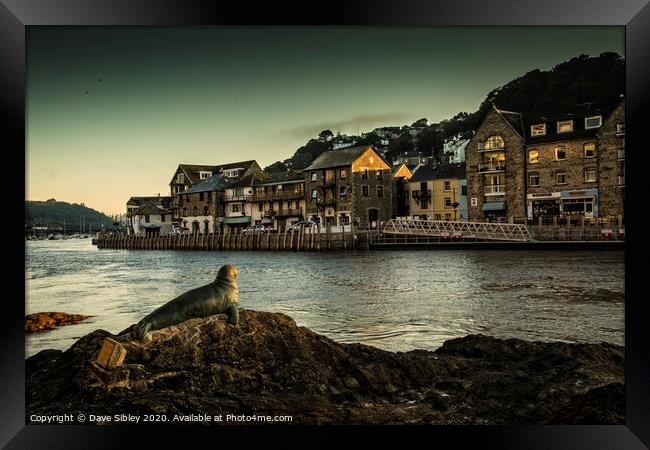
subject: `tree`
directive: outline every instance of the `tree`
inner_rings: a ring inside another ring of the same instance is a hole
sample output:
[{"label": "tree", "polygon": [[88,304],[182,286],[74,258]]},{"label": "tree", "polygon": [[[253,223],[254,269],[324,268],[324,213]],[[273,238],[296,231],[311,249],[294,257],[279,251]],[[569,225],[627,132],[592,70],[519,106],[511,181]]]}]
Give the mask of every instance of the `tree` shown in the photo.
[{"label": "tree", "polygon": [[334,136],[334,135],[331,130],[322,130],[318,135],[318,139],[321,141],[326,141],[331,140]]}]

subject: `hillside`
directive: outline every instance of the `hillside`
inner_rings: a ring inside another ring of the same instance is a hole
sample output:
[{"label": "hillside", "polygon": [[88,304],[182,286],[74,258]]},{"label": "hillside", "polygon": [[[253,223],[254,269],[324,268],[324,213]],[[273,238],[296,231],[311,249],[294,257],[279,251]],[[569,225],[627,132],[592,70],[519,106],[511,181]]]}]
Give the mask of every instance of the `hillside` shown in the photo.
[{"label": "hillside", "polygon": [[[477,128],[493,104],[502,109],[531,114],[554,114],[572,105],[589,102],[607,105],[620,101],[620,95],[625,92],[625,59],[618,54],[609,52],[593,57],[586,55],[581,55],[559,64],[547,71],[533,70],[489,92],[481,103],[478,110],[473,112],[460,112],[451,118],[440,122],[430,124],[415,138],[408,135],[408,126],[402,128],[402,134],[384,147],[386,158],[391,159],[398,154],[412,150],[419,150],[434,154],[438,161],[442,161],[442,147],[444,140],[459,133]],[[319,136],[298,149],[291,158],[271,164],[265,170],[276,172],[292,168],[297,169],[304,168],[323,152],[332,148],[331,141],[323,140],[323,133],[330,131],[325,129]],[[373,132],[358,138],[357,144],[379,144],[380,140]]]},{"label": "hillside", "polygon": [[50,199],[46,201],[25,201],[25,223],[27,227],[36,226],[58,226],[63,228],[64,224],[67,231],[79,231],[82,224],[85,229],[97,230],[103,225],[107,228],[111,228],[113,224],[113,219],[103,213],[87,207],[83,204],[69,203]]}]

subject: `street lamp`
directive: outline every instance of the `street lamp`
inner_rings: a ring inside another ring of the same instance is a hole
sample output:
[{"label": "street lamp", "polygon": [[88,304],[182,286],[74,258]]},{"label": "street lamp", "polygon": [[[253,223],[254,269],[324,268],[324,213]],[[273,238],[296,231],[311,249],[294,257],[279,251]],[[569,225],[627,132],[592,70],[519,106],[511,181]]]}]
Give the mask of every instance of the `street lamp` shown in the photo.
[{"label": "street lamp", "polygon": [[453,199],[452,206],[454,209],[454,221],[458,220],[457,219],[457,209],[459,205],[455,198],[455,190],[456,192],[455,186],[452,191]]}]

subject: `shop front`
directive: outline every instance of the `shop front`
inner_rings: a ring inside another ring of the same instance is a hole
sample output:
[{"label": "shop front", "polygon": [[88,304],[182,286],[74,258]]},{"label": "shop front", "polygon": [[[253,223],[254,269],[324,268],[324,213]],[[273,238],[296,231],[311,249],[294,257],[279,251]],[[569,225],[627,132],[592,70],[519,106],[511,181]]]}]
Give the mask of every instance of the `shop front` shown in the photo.
[{"label": "shop front", "polygon": [[588,189],[586,190],[577,190],[546,193],[527,194],[527,202],[528,218],[534,220],[557,217],[563,219],[582,216],[587,219],[598,217],[598,189]]}]

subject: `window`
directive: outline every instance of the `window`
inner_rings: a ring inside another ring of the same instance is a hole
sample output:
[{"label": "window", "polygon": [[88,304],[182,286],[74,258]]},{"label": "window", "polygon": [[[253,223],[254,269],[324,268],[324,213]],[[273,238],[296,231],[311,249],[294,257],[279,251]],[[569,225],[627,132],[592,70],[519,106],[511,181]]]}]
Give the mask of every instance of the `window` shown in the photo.
[{"label": "window", "polygon": [[377,197],[383,197],[383,187],[381,186],[377,186]]},{"label": "window", "polygon": [[203,207],[203,214],[204,216],[208,216],[209,214],[209,210],[207,205]]},{"label": "window", "polygon": [[530,150],[529,153],[529,163],[531,164],[535,164],[539,163],[539,151],[537,150]]},{"label": "window", "polygon": [[434,220],[441,220],[441,214],[435,214],[434,216]]},{"label": "window", "polygon": [[350,217],[347,215],[344,214],[340,216],[340,224],[343,225],[349,225],[350,223]]},{"label": "window", "polygon": [[258,206],[258,210],[259,212],[263,212],[263,211],[264,207],[263,209],[264,204],[263,203],[259,203]]},{"label": "window", "polygon": [[243,188],[236,188],[238,189],[234,189],[234,196],[240,197],[244,195],[244,191]]},{"label": "window", "polygon": [[237,177],[239,174],[240,170],[241,169],[238,168],[234,169],[224,170],[223,173],[226,177]]},{"label": "window", "polygon": [[346,179],[347,175],[346,169],[340,169],[339,175],[340,177],[340,179]]},{"label": "window", "polygon": [[534,136],[538,136],[545,135],[546,133],[546,124],[535,124],[531,126],[531,135]]},{"label": "window", "polygon": [[451,182],[447,180],[448,181],[444,181],[443,191],[444,190],[446,192],[450,192],[451,190]]},{"label": "window", "polygon": [[583,146],[584,150],[584,157],[587,158],[591,158],[595,157],[595,151],[596,151],[594,143],[588,143]]},{"label": "window", "polygon": [[193,216],[197,216],[198,214],[198,210],[196,206],[194,206],[192,212],[193,210]]},{"label": "window", "polygon": [[316,182],[317,180],[317,173],[315,172],[314,171],[311,175],[311,182]]},{"label": "window", "polygon": [[625,134],[625,124],[623,123],[617,123],[616,128],[616,133],[619,134]]},{"label": "window", "polygon": [[205,193],[201,192],[199,194],[199,201],[204,201],[204,194]]},{"label": "window", "polygon": [[289,209],[293,209],[293,201],[287,201],[287,208]]},{"label": "window", "polygon": [[573,130],[573,120],[570,120],[566,121],[558,121],[557,124],[557,132],[560,133],[572,132]]},{"label": "window", "polygon": [[447,208],[448,208],[452,207],[452,198],[450,197],[445,197],[444,200],[444,207]]},{"label": "window", "polygon": [[368,177],[368,171],[366,168],[363,172],[362,170],[361,177],[363,179],[367,179]]},{"label": "window", "polygon": [[381,170],[377,170],[376,173],[376,178],[377,180],[381,180],[383,176],[383,172]]},{"label": "window", "polygon": [[362,188],[362,197],[368,197],[369,195],[369,187],[367,185],[363,185]]},{"label": "window", "polygon": [[596,182],[596,169],[594,168],[585,168],[584,173],[584,181],[587,182]]},{"label": "window", "polygon": [[166,220],[166,216],[165,214],[161,214],[160,217],[160,222],[165,222]]},{"label": "window", "polygon": [[185,181],[184,174],[182,173],[178,173],[177,176],[177,180],[176,178],[177,183],[184,183]]},{"label": "window", "polygon": [[317,197],[317,189],[312,189],[311,193],[311,197],[312,199],[316,199]]},{"label": "window", "polygon": [[564,147],[560,146],[555,148],[555,159],[556,161],[565,160],[566,158],[566,150]]},{"label": "window", "polygon": [[451,213],[445,213],[445,219],[446,221],[450,221],[451,219]]},{"label": "window", "polygon": [[187,208],[184,208],[183,211],[183,216],[187,216]]},{"label": "window", "polygon": [[199,178],[201,179],[205,179],[209,178],[212,174],[212,172],[206,171],[199,171]]},{"label": "window", "polygon": [[231,212],[235,213],[242,212],[242,204],[240,203],[235,203],[231,205]]},{"label": "window", "polygon": [[585,117],[585,129],[589,129],[598,128],[602,125],[602,116],[597,116]]},{"label": "window", "polygon": [[505,148],[505,144],[503,138],[499,136],[490,136],[486,141],[483,146],[483,149],[490,149]]},{"label": "window", "polygon": [[347,187],[345,186],[340,186],[339,190],[340,192],[340,197],[346,197],[347,193]]},{"label": "window", "polygon": [[564,172],[557,172],[556,175],[556,183],[560,185],[561,184],[567,184],[566,179],[566,173]]},{"label": "window", "polygon": [[150,223],[150,217],[149,215],[145,215],[145,221],[146,223]]},{"label": "window", "polygon": [[467,185],[462,185],[461,188],[461,195],[466,196],[467,196]]},{"label": "window", "polygon": [[177,194],[183,192],[183,186],[174,186],[174,192]]},{"label": "window", "polygon": [[529,174],[529,186],[533,187],[541,185],[540,184],[540,174],[537,172],[533,172]]}]

